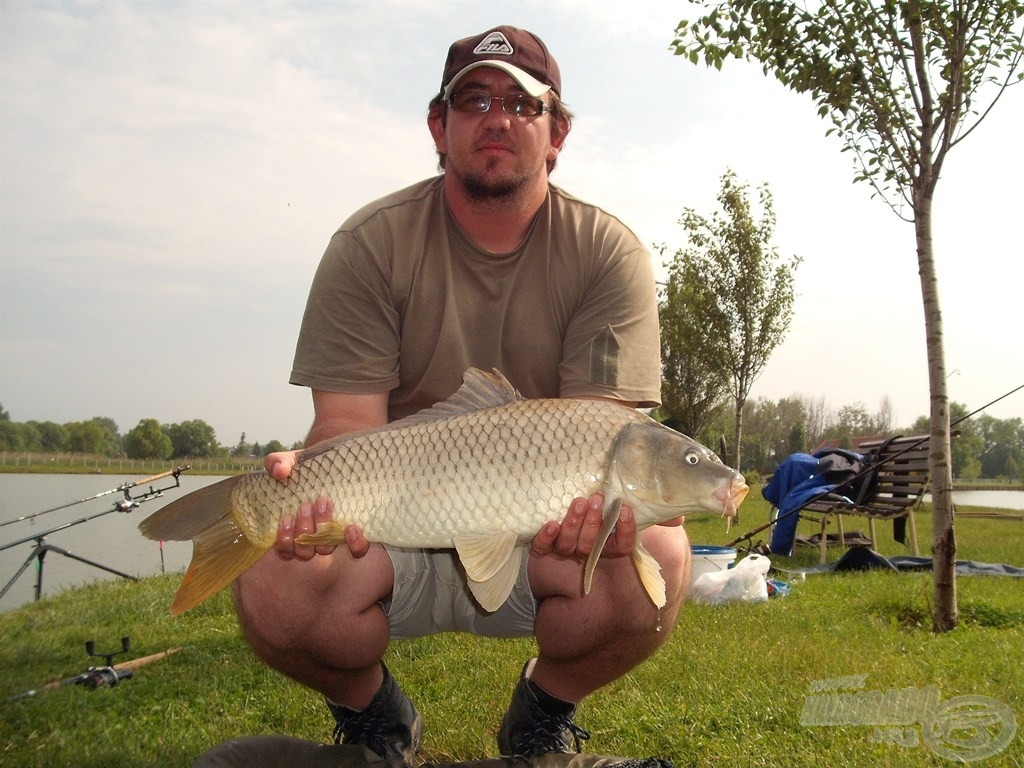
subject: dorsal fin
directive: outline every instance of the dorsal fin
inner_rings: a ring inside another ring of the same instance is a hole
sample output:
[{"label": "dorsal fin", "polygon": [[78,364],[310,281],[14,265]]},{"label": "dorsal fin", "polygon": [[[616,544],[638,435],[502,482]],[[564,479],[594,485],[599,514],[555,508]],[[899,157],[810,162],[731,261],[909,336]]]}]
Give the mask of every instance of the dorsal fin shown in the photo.
[{"label": "dorsal fin", "polygon": [[429,408],[392,423],[390,426],[395,427],[421,423],[429,423],[453,416],[505,405],[523,398],[499,370],[493,368],[491,374],[476,368],[469,368],[464,373],[462,385],[451,397]]},{"label": "dorsal fin", "polygon": [[462,386],[449,398],[431,407],[386,425],[346,434],[338,438],[332,438],[304,449],[300,455],[300,461],[307,460],[326,452],[342,442],[366,435],[419,424],[431,423],[463,414],[501,406],[523,399],[522,395],[516,390],[500,371],[493,369],[491,373],[475,368],[469,368],[464,373]]}]

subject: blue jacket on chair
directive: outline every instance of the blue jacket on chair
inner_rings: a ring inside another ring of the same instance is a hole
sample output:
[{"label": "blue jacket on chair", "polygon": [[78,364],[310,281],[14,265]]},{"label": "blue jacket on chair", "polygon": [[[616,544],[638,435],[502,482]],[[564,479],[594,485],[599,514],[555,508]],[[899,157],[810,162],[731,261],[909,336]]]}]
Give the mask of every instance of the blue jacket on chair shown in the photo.
[{"label": "blue jacket on chair", "polygon": [[[762,496],[778,509],[777,520],[770,543],[771,552],[789,556],[794,546],[799,513],[795,511],[816,497],[827,495],[840,485],[853,479],[863,470],[864,458],[861,454],[840,449],[827,449],[814,454],[799,453],[791,454],[779,466],[768,483],[762,489]],[[851,500],[844,494],[836,494],[841,498]],[[851,489],[846,493],[856,493]]]}]

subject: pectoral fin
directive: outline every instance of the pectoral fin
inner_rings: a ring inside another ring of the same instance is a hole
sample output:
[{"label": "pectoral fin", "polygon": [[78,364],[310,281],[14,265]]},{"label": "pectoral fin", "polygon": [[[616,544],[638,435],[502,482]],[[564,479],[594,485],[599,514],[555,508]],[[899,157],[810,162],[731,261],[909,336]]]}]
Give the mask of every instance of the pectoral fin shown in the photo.
[{"label": "pectoral fin", "polygon": [[617,524],[621,511],[622,499],[617,497],[612,499],[606,499],[605,507],[603,511],[602,526],[595,541],[594,547],[587,561],[584,576],[584,594],[589,594],[592,583],[593,574],[607,540]]},{"label": "pectoral fin", "polygon": [[[642,583],[655,606],[661,609],[666,603],[666,589],[660,566],[653,556],[646,550],[638,538],[632,557]],[[587,561],[584,576],[584,593],[589,594],[592,584],[593,574],[605,545],[617,523],[621,512],[622,502],[621,498],[616,498],[606,503],[606,508],[603,513],[602,526],[595,542],[595,546]]]},{"label": "pectoral fin", "polygon": [[642,583],[650,598],[656,607],[661,608],[666,604],[666,588],[664,580],[660,573],[661,569],[659,564],[651,554],[643,546],[639,539],[632,554],[632,558]]},{"label": "pectoral fin", "polygon": [[505,602],[515,585],[527,550],[526,546],[517,546],[518,539],[514,533],[508,532],[499,534],[459,534],[454,539],[455,546],[468,577],[468,585],[478,603],[488,612],[494,612]]}]

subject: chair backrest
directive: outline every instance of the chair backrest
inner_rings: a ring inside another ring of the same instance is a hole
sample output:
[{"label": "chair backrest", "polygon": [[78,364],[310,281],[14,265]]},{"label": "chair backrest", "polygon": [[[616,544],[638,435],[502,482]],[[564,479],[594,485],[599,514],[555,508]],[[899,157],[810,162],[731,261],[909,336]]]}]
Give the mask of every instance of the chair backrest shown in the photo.
[{"label": "chair backrest", "polygon": [[926,490],[929,482],[929,435],[904,436],[862,443],[857,447],[859,452],[870,456],[876,469],[872,495],[860,501],[861,505],[871,508],[872,513],[884,516],[898,514],[917,503]]}]

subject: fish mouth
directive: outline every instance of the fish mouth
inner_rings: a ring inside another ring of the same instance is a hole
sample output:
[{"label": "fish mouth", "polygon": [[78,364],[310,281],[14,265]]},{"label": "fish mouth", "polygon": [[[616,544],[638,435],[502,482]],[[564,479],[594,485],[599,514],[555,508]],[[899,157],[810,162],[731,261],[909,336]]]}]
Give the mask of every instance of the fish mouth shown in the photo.
[{"label": "fish mouth", "polygon": [[742,476],[736,472],[728,486],[722,486],[715,494],[714,499],[722,506],[722,516],[730,518],[735,517],[738,512],[738,508],[745,498],[749,490],[749,488]]}]

